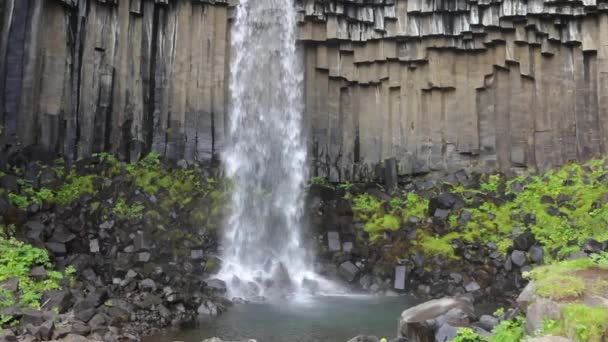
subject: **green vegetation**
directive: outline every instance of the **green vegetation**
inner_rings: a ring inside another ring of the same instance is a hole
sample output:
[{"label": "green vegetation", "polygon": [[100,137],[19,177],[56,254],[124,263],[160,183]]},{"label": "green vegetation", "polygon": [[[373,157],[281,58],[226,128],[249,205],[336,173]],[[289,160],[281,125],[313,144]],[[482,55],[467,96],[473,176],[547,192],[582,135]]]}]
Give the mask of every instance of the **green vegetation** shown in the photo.
[{"label": "green vegetation", "polygon": [[17,180],[21,190],[20,193],[9,193],[8,195],[10,202],[22,209],[27,209],[30,205],[47,203],[67,206],[80,198],[85,194],[93,195],[97,191],[94,185],[95,175],[78,176],[73,170],[66,178],[62,186],[55,190],[43,187],[36,189],[33,187],[32,183],[22,179]]},{"label": "green vegetation", "polygon": [[458,330],[458,336],[452,341],[463,342],[511,342],[524,340],[525,336],[523,324],[524,324],[524,319],[522,315],[512,320],[506,320],[502,321],[492,330],[492,334],[487,337],[481,336],[469,328],[463,328]]},{"label": "green vegetation", "polygon": [[454,342],[484,342],[485,340],[471,328],[462,328],[458,329],[458,335],[451,341]]},{"label": "green vegetation", "polygon": [[[49,290],[61,288],[60,282],[65,277],[59,272],[53,270],[46,250],[34,247],[11,238],[7,239],[0,236],[0,284],[14,278],[18,279],[18,292],[17,296],[13,293],[1,287],[0,288],[0,310],[13,305],[29,306],[35,308],[40,308],[40,300],[43,292]],[[36,266],[43,266],[46,270],[46,277],[43,279],[35,279],[30,276],[31,269]],[[8,323],[9,317],[0,316],[0,325]],[[73,273],[72,269],[67,273]]]},{"label": "green vegetation", "polygon": [[[536,294],[548,298],[555,300],[574,299],[581,297],[584,293],[602,290],[606,283],[602,283],[600,278],[596,278],[592,277],[589,279],[579,275],[581,271],[590,270],[599,272],[604,271],[608,272],[608,260],[607,253],[603,253],[593,258],[585,258],[573,260],[567,260],[538,267],[524,275],[534,281]],[[600,288],[597,287],[599,281]]]},{"label": "green vegetation", "polygon": [[[608,168],[603,160],[593,160],[585,164],[571,163],[539,175],[524,175],[509,180],[499,175],[483,175],[477,187],[456,186],[445,184],[443,189],[435,189],[417,194],[411,193],[396,196],[385,202],[367,193],[350,197],[356,217],[361,220],[372,241],[378,240],[384,230],[393,230],[412,216],[418,217],[418,237],[413,243],[414,249],[430,256],[438,255],[454,257],[451,241],[456,240],[471,242],[476,241],[483,243],[494,242],[504,255],[511,246],[515,228],[531,231],[545,250],[545,260],[560,260],[577,251],[586,239],[592,238],[598,241],[608,240],[608,190]],[[426,223],[429,198],[446,189],[463,200],[464,208],[451,212],[447,220],[448,228],[437,235]],[[567,278],[568,285],[578,286]]]},{"label": "green vegetation", "polygon": [[119,219],[141,219],[143,216],[143,212],[145,208],[143,205],[139,204],[128,205],[125,200],[122,198],[117,201],[117,202],[112,211]]},{"label": "green vegetation", "polygon": [[575,338],[577,342],[599,342],[604,340],[608,335],[608,309],[604,307],[592,307],[582,304],[568,304],[562,309],[563,317],[563,322],[556,330],[567,336]]}]

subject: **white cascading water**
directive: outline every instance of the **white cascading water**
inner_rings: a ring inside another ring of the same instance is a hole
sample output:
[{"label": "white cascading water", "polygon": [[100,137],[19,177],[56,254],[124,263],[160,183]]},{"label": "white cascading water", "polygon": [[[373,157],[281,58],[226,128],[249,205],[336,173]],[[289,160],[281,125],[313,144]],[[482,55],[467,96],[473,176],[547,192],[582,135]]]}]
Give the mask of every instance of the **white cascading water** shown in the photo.
[{"label": "white cascading water", "polygon": [[318,286],[321,291],[331,284],[315,275],[301,243],[301,221],[303,206],[303,192],[307,178],[306,165],[306,147],[302,132],[302,115],[303,103],[301,83],[303,75],[296,47],[296,11],[292,0],[240,0],[232,33],[232,45],[233,57],[230,82],[231,100],[229,143],[223,155],[227,176],[234,181],[230,215],[225,227],[223,265],[218,278],[226,280],[229,296],[251,299],[304,293]]}]

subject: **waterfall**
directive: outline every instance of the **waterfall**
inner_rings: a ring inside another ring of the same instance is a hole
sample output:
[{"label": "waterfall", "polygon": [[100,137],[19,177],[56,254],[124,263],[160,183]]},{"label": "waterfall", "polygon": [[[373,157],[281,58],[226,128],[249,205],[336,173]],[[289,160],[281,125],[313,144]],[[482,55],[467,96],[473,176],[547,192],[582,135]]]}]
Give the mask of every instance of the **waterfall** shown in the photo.
[{"label": "waterfall", "polygon": [[289,295],[318,287],[319,281],[312,271],[301,241],[301,221],[303,205],[303,192],[307,178],[306,163],[307,150],[302,131],[303,96],[302,91],[303,72],[296,48],[296,11],[292,0],[241,0],[237,10],[232,36],[233,57],[230,83],[231,103],[228,145],[222,155],[227,175],[234,183],[229,217],[224,228],[223,263],[219,276],[227,282],[230,297],[252,298],[260,296]]}]

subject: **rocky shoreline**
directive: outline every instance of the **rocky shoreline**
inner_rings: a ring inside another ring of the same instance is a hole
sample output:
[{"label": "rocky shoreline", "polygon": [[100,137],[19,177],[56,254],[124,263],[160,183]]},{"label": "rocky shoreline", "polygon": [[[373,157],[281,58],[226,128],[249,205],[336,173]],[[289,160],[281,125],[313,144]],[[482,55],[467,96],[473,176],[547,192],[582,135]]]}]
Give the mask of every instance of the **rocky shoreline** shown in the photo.
[{"label": "rocky shoreline", "polygon": [[[124,163],[107,154],[101,154],[67,167],[60,161],[50,164],[16,161],[0,174],[0,210],[4,242],[14,238],[46,251],[51,261],[47,269],[40,265],[28,275],[44,282],[54,270],[65,275],[59,288],[43,291],[37,305],[21,306],[24,293],[15,277],[3,278],[0,285],[15,301],[0,308],[3,330],[0,341],[70,340],[135,341],[160,329],[192,324],[201,315],[217,315],[233,304],[233,298],[224,298],[226,284],[212,277],[219,267],[218,229],[222,226],[222,210],[231,186],[212,165],[192,165],[185,162],[169,163],[152,154],[136,163]],[[468,306],[487,303],[512,309],[496,317],[443,311],[433,316],[435,323],[424,328],[435,336],[420,341],[454,339],[460,328],[470,327],[483,336],[489,334],[495,324],[516,318],[523,310],[516,300],[528,282],[526,274],[547,262],[599,253],[608,250],[602,234],[578,229],[563,244],[545,235],[544,224],[568,221],[575,227],[593,222],[583,219],[577,208],[601,217],[606,203],[604,190],[606,175],[603,164],[595,163],[589,166],[569,166],[543,176],[509,177],[468,173],[461,171],[438,178],[379,179],[381,184],[330,184],[321,179],[313,179],[308,192],[306,211],[308,248],[317,256],[316,269],[320,274],[344,284],[354,292],[388,295],[411,294],[426,300],[447,297],[466,302]],[[580,199],[581,188],[592,197]],[[374,341],[361,337],[352,341]],[[539,183],[548,189],[539,191]]]}]

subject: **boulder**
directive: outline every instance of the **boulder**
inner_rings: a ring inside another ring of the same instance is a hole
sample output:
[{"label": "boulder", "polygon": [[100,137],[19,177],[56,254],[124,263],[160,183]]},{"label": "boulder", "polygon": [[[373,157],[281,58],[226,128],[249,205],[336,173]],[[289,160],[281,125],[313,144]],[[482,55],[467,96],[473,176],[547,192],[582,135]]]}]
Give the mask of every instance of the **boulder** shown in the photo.
[{"label": "boulder", "polygon": [[339,272],[340,274],[346,281],[351,282],[355,280],[358,275],[360,271],[358,267],[350,261],[346,261],[339,265]]},{"label": "boulder", "polygon": [[341,250],[341,246],[340,237],[339,233],[335,231],[331,231],[327,233],[328,244],[328,248],[330,252],[334,252],[339,251]]},{"label": "boulder", "polygon": [[227,289],[226,283],[222,280],[218,279],[212,279],[205,281],[206,287],[214,291],[221,293],[226,293]]},{"label": "boulder", "polygon": [[218,308],[216,304],[212,302],[207,300],[200,305],[197,310],[198,315],[205,316],[217,316],[219,312]]},{"label": "boulder", "polygon": [[465,290],[468,292],[474,292],[480,289],[481,287],[477,282],[473,281],[471,281],[465,285]]},{"label": "boulder", "polygon": [[459,327],[456,327],[451,325],[447,323],[445,323],[435,332],[434,341],[437,342],[444,342],[451,341],[458,335],[458,331]]},{"label": "boulder", "polygon": [[191,249],[190,254],[190,259],[195,260],[203,260],[204,258],[204,250],[202,249]]},{"label": "boulder", "polygon": [[17,292],[19,288],[19,279],[16,277],[11,277],[0,284],[0,288],[12,293]]},{"label": "boulder", "polygon": [[521,267],[526,265],[528,261],[527,258],[526,253],[520,250],[514,250],[511,254],[511,260],[513,264],[518,266]]},{"label": "boulder", "polygon": [[542,247],[538,246],[532,246],[529,251],[530,260],[534,263],[538,264],[542,264],[544,260],[544,250]]},{"label": "boulder", "polygon": [[492,331],[493,328],[498,325],[499,322],[497,318],[493,316],[489,315],[482,315],[479,320],[478,325],[483,329],[487,331]]},{"label": "boulder", "polygon": [[[435,319],[447,313],[453,309],[459,309],[469,317],[474,317],[474,308],[471,302],[463,298],[442,298],[426,302],[405,310],[401,315],[399,321],[399,336],[407,338],[412,342],[423,341],[433,341],[435,337],[433,326],[436,324]],[[433,320],[433,325],[429,324],[428,320]]]},{"label": "boulder", "polygon": [[31,269],[30,274],[31,277],[38,281],[46,279],[47,275],[47,272],[44,266],[36,266]]},{"label": "boulder", "polygon": [[403,291],[406,287],[407,271],[406,266],[400,265],[396,266],[395,265],[394,285],[394,289]]},{"label": "boulder", "polygon": [[547,319],[559,320],[561,316],[561,309],[562,305],[549,299],[538,297],[527,307],[526,313],[525,332],[530,335],[542,328],[545,321]]},{"label": "boulder", "polygon": [[586,253],[597,253],[602,252],[604,248],[603,244],[593,239],[587,239],[584,243],[582,247],[582,250]]},{"label": "boulder", "polygon": [[47,250],[48,250],[56,256],[65,256],[67,253],[66,245],[64,243],[56,242],[47,242],[45,245]]},{"label": "boulder", "polygon": [[514,238],[513,243],[513,247],[515,250],[526,251],[530,249],[535,243],[535,239],[534,235],[530,232],[525,232],[521,234]]}]

